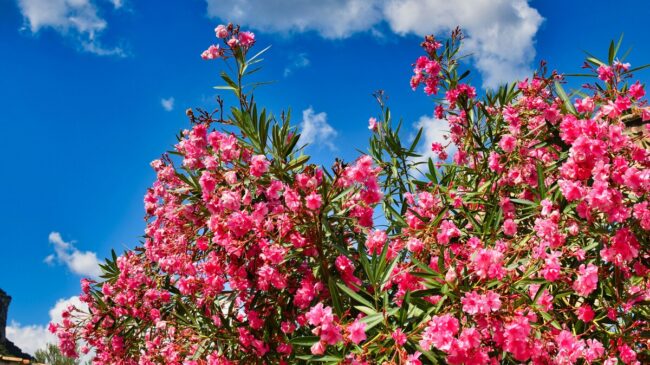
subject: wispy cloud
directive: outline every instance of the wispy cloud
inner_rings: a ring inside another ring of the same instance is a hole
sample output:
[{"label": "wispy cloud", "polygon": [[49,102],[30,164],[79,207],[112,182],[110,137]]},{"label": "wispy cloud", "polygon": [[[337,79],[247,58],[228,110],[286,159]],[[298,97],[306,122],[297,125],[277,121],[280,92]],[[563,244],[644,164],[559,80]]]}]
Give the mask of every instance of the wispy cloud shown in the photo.
[{"label": "wispy cloud", "polygon": [[332,150],[336,150],[336,147],[333,143],[333,139],[337,136],[337,132],[327,121],[327,114],[324,112],[316,113],[312,107],[308,107],[310,108],[303,110],[303,119],[301,123],[301,129],[300,142],[306,144],[320,146],[325,146]]},{"label": "wispy cloud", "polygon": [[381,1],[357,0],[330,0],[308,1],[282,0],[271,1],[261,0],[207,0],[208,10],[208,15],[230,21],[252,26],[258,29],[277,32],[292,32],[315,31],[326,38],[345,38],[358,31],[365,31],[382,20]]},{"label": "wispy cloud", "polygon": [[122,0],[111,0],[111,2],[113,5],[115,9],[119,9],[123,7],[124,4]]},{"label": "wispy cloud", "polygon": [[[24,351],[33,355],[35,351],[43,348],[49,343],[57,343],[57,337],[48,330],[46,325],[25,325],[12,321],[6,329],[7,338]],[[64,309],[71,305],[83,311],[87,311],[87,305],[80,300],[78,296],[58,300],[54,306],[50,309],[49,314],[51,323],[59,323],[63,320],[61,315]],[[84,360],[90,360],[89,358]]]},{"label": "wispy cloud", "polygon": [[512,81],[528,74],[535,55],[535,37],[543,19],[537,10],[531,7],[528,0],[331,0],[297,2],[293,0],[268,1],[264,0],[206,0],[208,5],[208,15],[235,22],[264,31],[286,33],[311,31],[330,39],[345,38],[359,32],[381,33],[376,28],[385,22],[393,33],[403,35],[410,34],[423,35],[431,33],[447,32],[460,24],[466,35],[465,51],[471,54],[477,68],[482,74],[484,87],[494,87],[504,82]]},{"label": "wispy cloud", "polygon": [[284,76],[286,77],[290,75],[293,71],[297,69],[304,68],[310,65],[310,61],[306,53],[300,53],[296,55],[297,56],[291,58],[291,62],[284,70]]},{"label": "wispy cloud", "polygon": [[168,112],[173,110],[175,101],[174,97],[170,97],[168,98],[162,98],[161,101],[161,106],[162,106],[164,110],[168,111]]},{"label": "wispy cloud", "polygon": [[99,266],[99,261],[95,252],[89,251],[81,252],[73,244],[73,242],[68,242],[64,241],[59,232],[51,232],[49,235],[49,241],[54,247],[54,253],[46,257],[44,261],[49,264],[57,263],[66,265],[69,270],[76,274],[93,278],[98,278],[101,274],[101,270]]},{"label": "wispy cloud", "polygon": [[[29,29],[34,35],[43,29],[50,28],[57,32],[62,36],[71,39],[76,42],[80,50],[102,56],[115,56],[122,57],[126,56],[126,52],[120,47],[109,47],[103,44],[99,39],[100,34],[109,26],[106,21],[101,15],[98,7],[93,0],[18,0],[18,5],[26,23],[24,29]],[[112,0],[114,10],[122,7],[122,0]]]}]

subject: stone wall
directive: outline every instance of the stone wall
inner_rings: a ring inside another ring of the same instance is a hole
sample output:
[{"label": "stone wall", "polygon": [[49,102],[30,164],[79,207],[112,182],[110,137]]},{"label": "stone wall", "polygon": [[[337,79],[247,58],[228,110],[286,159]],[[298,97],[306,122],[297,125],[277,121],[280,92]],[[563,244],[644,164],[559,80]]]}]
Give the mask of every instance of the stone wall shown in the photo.
[{"label": "stone wall", "polygon": [[8,310],[9,305],[11,301],[11,297],[7,293],[0,289],[0,343],[6,341],[6,329]]},{"label": "stone wall", "polygon": [[25,359],[28,361],[32,359],[30,355],[25,353],[19,348],[14,344],[6,338],[6,328],[8,312],[9,305],[11,301],[11,297],[7,293],[0,289],[0,355],[6,355],[20,358]]}]

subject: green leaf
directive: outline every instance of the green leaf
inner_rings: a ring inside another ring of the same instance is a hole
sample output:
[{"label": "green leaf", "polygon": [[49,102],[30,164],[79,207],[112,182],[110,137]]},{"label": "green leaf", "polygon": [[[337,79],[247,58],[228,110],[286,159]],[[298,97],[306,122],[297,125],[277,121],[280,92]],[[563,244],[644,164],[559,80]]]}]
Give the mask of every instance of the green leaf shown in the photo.
[{"label": "green leaf", "polygon": [[631,73],[648,68],[650,67],[650,64],[644,64],[646,65],[639,66],[631,69],[626,72],[627,73]]},{"label": "green leaf", "polygon": [[574,106],[571,102],[569,97],[566,93],[561,85],[558,81],[554,81],[556,82],[554,83],[556,91],[558,95],[564,103],[565,106],[567,110],[573,114],[577,115],[578,114]]},{"label": "green leaf", "polygon": [[364,305],[371,308],[374,308],[374,306],[370,301],[366,299],[356,292],[355,292],[346,285],[341,283],[336,283],[339,288],[346,294],[351,298]]},{"label": "green leaf", "polygon": [[332,355],[321,356],[309,355],[300,355],[295,357],[302,360],[306,360],[308,362],[330,362],[338,364],[344,358],[334,356]]},{"label": "green leaf", "polygon": [[624,35],[624,33],[622,33],[618,41],[614,50],[614,55],[617,55],[620,49],[620,47],[622,44],[623,39]]},{"label": "green leaf", "polygon": [[587,57],[586,60],[587,62],[591,63],[596,66],[602,66],[606,65],[605,63],[594,57]]},{"label": "green leaf", "polygon": [[540,192],[540,200],[542,200],[546,198],[545,176],[542,164],[538,162],[536,165],[537,175],[539,194]]},{"label": "green leaf", "polygon": [[298,337],[290,339],[289,342],[292,344],[300,346],[312,346],[312,345],[320,340],[320,336],[305,336],[301,337]]},{"label": "green leaf", "polygon": [[232,91],[237,90],[231,86],[215,86],[212,88],[219,90],[234,90]]},{"label": "green leaf", "polygon": [[228,74],[223,71],[222,71],[220,75],[223,80],[235,91],[236,95],[239,95],[239,90],[238,86],[228,75]]},{"label": "green leaf", "polygon": [[410,152],[414,151],[421,137],[423,132],[423,128],[420,128],[409,149]]},{"label": "green leaf", "polygon": [[354,306],[356,309],[364,313],[369,316],[378,314],[379,313],[375,310],[369,307],[365,306]]},{"label": "green leaf", "polygon": [[328,286],[335,312],[339,317],[342,315],[343,311],[341,303],[339,294],[335,284],[334,279],[330,276],[328,279]]},{"label": "green leaf", "polygon": [[546,322],[548,322],[554,327],[559,330],[562,330],[562,328],[558,322],[552,318],[552,317],[549,313],[541,311],[541,312],[538,313],[543,317]]},{"label": "green leaf", "polygon": [[267,51],[272,47],[270,45],[268,46],[257,53],[253,56],[248,59],[248,64],[252,64],[250,63],[255,60],[258,57]]}]

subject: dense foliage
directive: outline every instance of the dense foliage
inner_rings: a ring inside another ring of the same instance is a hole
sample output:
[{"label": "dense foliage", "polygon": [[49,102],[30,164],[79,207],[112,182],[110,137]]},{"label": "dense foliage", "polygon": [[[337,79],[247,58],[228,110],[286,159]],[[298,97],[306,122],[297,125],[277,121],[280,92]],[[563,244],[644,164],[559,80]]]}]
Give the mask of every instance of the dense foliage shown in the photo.
[{"label": "dense foliage", "polygon": [[96,364],[281,364],[311,362],[357,364],[485,364],[508,363],[559,364],[639,364],[649,362],[650,240],[650,154],[644,128],[632,132],[625,124],[641,124],[650,118],[643,85],[631,79],[634,69],[616,58],[620,44],[612,43],[606,62],[589,56],[584,67],[592,81],[570,97],[562,90],[563,76],[541,69],[530,78],[478,96],[458,64],[462,33],[457,29],[444,44],[429,36],[421,43],[426,54],[416,59],[411,85],[430,95],[442,95],[435,108],[436,117],[449,122],[449,145],[431,145],[439,160],[424,159],[416,152],[422,131],[407,145],[400,140],[400,125],[394,126],[382,93],[376,94],[382,113],[370,121],[370,152],[349,164],[337,160],[329,170],[308,163],[287,112],[278,118],[257,107],[251,91],[258,85],[245,85],[244,78],[257,71],[260,53],[250,57],[255,35],[228,24],[214,30],[224,45],[213,45],[201,55],[205,59],[223,59],[234,64],[235,75],[220,74],[239,105],[212,113],[187,111],[192,127],[182,132],[174,151],[151,163],[158,178],[144,198],[147,224],[143,245],[106,261],[102,282],[82,281],[82,300],[88,304],[88,314],[69,307],[62,324],[52,326],[66,355],[76,356],[77,341],[96,352]]}]

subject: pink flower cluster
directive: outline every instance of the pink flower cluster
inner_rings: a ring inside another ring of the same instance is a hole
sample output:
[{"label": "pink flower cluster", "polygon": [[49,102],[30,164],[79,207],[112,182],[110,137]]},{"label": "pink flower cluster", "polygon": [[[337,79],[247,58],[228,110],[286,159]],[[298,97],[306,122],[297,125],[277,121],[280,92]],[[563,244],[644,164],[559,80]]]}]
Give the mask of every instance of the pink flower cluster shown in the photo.
[{"label": "pink flower cluster", "polygon": [[419,57],[414,64],[413,75],[410,82],[414,91],[419,85],[424,84],[424,92],[428,95],[437,94],[439,90],[439,84],[441,80],[440,74],[441,66],[437,59],[436,54],[437,50],[441,47],[441,43],[437,41],[432,37],[428,37],[425,41],[424,46],[430,53],[430,57],[423,56]]},{"label": "pink flower cluster", "polygon": [[226,48],[223,48],[218,45],[212,45],[206,50],[201,53],[201,58],[205,60],[212,60],[229,56],[226,51],[231,53],[240,48],[246,51],[254,45],[255,41],[255,37],[254,33],[247,31],[241,31],[239,27],[235,27],[231,24],[227,25],[218,25],[215,29],[215,34],[217,38],[222,40]]},{"label": "pink flower cluster", "polygon": [[[639,83],[627,84],[629,65],[616,64],[592,68],[595,74],[610,85],[610,89],[587,85],[584,92],[591,94],[570,103],[560,96],[554,84],[562,79],[556,74],[547,77],[542,74],[520,82],[513,97],[500,105],[487,105],[477,99],[475,89],[453,81],[445,92],[446,104],[436,106],[436,115],[449,121],[450,139],[458,149],[453,161],[463,169],[444,186],[428,185],[416,194],[406,194],[409,205],[405,219],[408,226],[398,238],[406,242],[423,242],[409,253],[420,262],[430,262],[429,269],[439,274],[439,280],[423,279],[434,275],[417,264],[409,267],[418,279],[413,285],[444,297],[446,301],[421,334],[420,346],[425,349],[432,347],[444,352],[447,363],[492,363],[503,359],[498,351],[519,362],[570,364],[603,362],[618,358],[626,364],[638,364],[637,354],[647,350],[648,342],[640,338],[650,324],[640,312],[644,298],[650,298],[648,235],[650,214],[648,200],[650,193],[650,151],[641,142],[648,131],[641,131],[641,136],[627,132],[624,118],[650,119],[643,86]],[[425,47],[426,55],[417,60],[412,85],[417,87],[428,75],[425,69],[428,64],[447,65],[454,63]],[[591,323],[599,316],[607,318],[616,335],[596,325],[579,327],[576,322]],[[447,69],[436,69],[436,75],[447,75]],[[599,341],[611,337],[609,347]],[[483,125],[499,120],[488,130]]]},{"label": "pink flower cluster", "polygon": [[[343,200],[350,212],[346,222],[353,230],[364,230],[373,225],[372,211],[382,196],[376,179],[379,171],[367,156],[338,171],[337,183],[322,196],[323,171],[313,166],[292,172],[291,179],[281,180],[270,172],[271,160],[264,154],[255,153],[233,134],[209,129],[212,122],[209,118],[183,133],[176,147],[181,167],[168,157],[151,162],[158,178],[144,198],[147,217],[146,238],[142,247],[117,258],[117,279],[98,284],[86,282],[81,299],[89,305],[92,315],[83,322],[67,320],[54,329],[67,356],[75,355],[75,340],[82,339],[95,349],[99,363],[143,364],[184,362],[192,357],[206,329],[216,336],[235,336],[238,340],[227,344],[221,350],[206,354],[208,363],[229,364],[229,360],[263,357],[287,362],[294,350],[288,339],[295,333],[308,330],[310,324],[323,341],[311,348],[314,353],[322,353],[326,347],[344,340],[358,343],[365,339],[365,323],[359,321],[341,328],[335,321],[330,308],[312,304],[328,298],[324,277],[313,270],[324,262],[337,269],[341,279],[350,284],[361,285],[355,274],[355,263],[345,256],[334,255],[306,224],[318,218],[325,203],[338,194],[346,194]],[[129,330],[129,319],[149,325],[154,331],[137,339],[144,350],[136,355],[127,355],[127,344],[117,346],[115,341]],[[179,301],[183,303],[183,314],[190,310],[201,317],[207,328],[197,328],[178,321]],[[243,354],[233,357],[226,352]],[[282,323],[274,328],[271,323]]]}]

